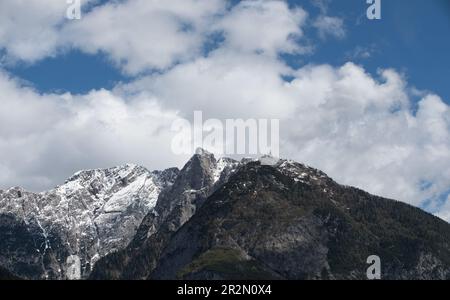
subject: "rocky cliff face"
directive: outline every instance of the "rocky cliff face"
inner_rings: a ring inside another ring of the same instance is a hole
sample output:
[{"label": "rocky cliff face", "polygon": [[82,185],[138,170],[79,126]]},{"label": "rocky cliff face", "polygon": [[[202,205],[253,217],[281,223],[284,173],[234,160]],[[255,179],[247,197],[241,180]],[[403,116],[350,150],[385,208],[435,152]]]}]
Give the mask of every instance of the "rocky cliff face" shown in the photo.
[{"label": "rocky cliff face", "polygon": [[420,210],[399,202],[374,196],[358,189],[339,185],[322,172],[298,163],[266,156],[258,160],[245,160],[238,162],[227,158],[217,159],[207,151],[198,151],[181,170],[171,169],[160,172],[150,172],[141,167],[130,165],[104,170],[83,171],[76,174],[63,185],[51,191],[38,194],[30,193],[18,188],[0,192],[0,267],[9,275],[27,278],[154,279],[366,279],[367,260],[370,255],[378,255],[381,259],[383,279],[450,279],[450,224]]},{"label": "rocky cliff face", "polygon": [[240,164],[232,159],[224,158],[218,160],[211,154],[205,151],[198,151],[187,163],[180,172],[173,185],[161,193],[155,209],[145,217],[134,239],[126,249],[112,254],[107,259],[99,262],[103,265],[96,269],[100,272],[91,276],[93,278],[127,278],[146,279],[156,264],[160,253],[170,237],[191,218],[213,192],[227,182],[229,178],[236,170]]},{"label": "rocky cliff face", "polygon": [[[265,159],[239,164],[223,184],[212,189],[203,181],[197,188],[206,186],[207,193],[203,193],[194,209],[189,209],[195,201],[179,202],[175,209],[168,208],[162,222],[152,223],[151,218],[139,228],[140,233],[126,249],[107,256],[98,262],[91,278],[96,279],[320,279],[366,279],[367,258],[372,255],[379,255],[382,265],[382,279],[450,279],[450,225],[443,221],[416,208],[391,200],[380,198],[354,188],[339,185],[322,172],[291,161]],[[157,201],[169,201],[163,197]],[[179,214],[186,209],[188,214]]]},{"label": "rocky cliff face", "polygon": [[177,168],[159,172],[150,172],[144,168],[133,164],[109,169],[82,171],[77,173],[60,186],[50,191],[42,193],[31,193],[19,188],[13,188],[6,191],[0,191],[0,265],[5,266],[19,276],[24,278],[75,279],[87,277],[96,261],[112,251],[126,247],[134,235],[143,218],[154,208],[160,192],[172,184],[178,173]]}]

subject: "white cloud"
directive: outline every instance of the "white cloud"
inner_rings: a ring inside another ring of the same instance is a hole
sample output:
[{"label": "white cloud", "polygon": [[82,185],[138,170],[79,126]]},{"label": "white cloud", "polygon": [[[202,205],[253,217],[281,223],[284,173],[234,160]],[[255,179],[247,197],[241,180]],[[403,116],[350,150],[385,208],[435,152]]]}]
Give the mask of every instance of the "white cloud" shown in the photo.
[{"label": "white cloud", "polygon": [[224,33],[227,46],[236,50],[249,52],[260,51],[272,56],[281,52],[296,53],[308,50],[296,42],[303,36],[302,27],[307,16],[305,11],[300,8],[290,9],[284,1],[243,1],[228,10],[226,0],[183,0],[159,1],[137,0],[115,1],[100,5],[85,13],[80,21],[69,21],[65,19],[68,4],[63,1],[46,0],[44,1],[32,0],[28,2],[7,0],[0,3],[0,48],[6,49],[9,58],[31,62],[50,56],[55,56],[58,52],[73,48],[89,53],[103,52],[126,73],[133,75],[153,69],[164,70],[177,63],[189,61],[202,54],[204,42],[212,33]]},{"label": "white cloud", "polygon": [[[183,115],[191,116],[194,110],[203,110],[207,118],[279,118],[281,122],[281,152],[283,156],[292,158],[318,167],[343,184],[354,185],[379,195],[397,199],[416,205],[423,205],[425,199],[438,200],[442,193],[449,189],[450,175],[450,109],[438,96],[425,92],[418,105],[418,111],[413,115],[411,108],[413,100],[409,96],[409,88],[401,74],[389,69],[380,72],[379,78],[374,78],[352,62],[337,68],[326,65],[304,67],[296,71],[290,69],[279,61],[266,59],[263,55],[237,53],[219,49],[206,58],[201,58],[191,63],[178,66],[165,74],[150,77],[120,88],[120,93],[147,90],[168,109],[179,109]],[[295,77],[289,84],[280,79],[285,73]],[[427,188],[423,188],[424,182],[434,183]]]},{"label": "white cloud", "polygon": [[[184,116],[190,116],[195,109],[203,110],[207,118],[281,118],[282,155],[310,164],[324,170],[341,183],[357,186],[376,194],[401,200],[416,205],[422,205],[424,199],[438,199],[443,191],[448,190],[450,179],[450,132],[449,107],[437,96],[428,93],[420,100],[417,113],[413,115],[410,110],[411,101],[408,96],[406,84],[401,76],[392,70],[382,71],[379,80],[373,78],[360,67],[350,63],[338,68],[327,66],[308,66],[290,74],[296,77],[290,84],[282,81],[279,75],[290,72],[287,67],[258,55],[240,55],[219,50],[207,59],[202,58],[192,63],[179,66],[165,74],[142,80],[124,88],[118,88],[115,93],[125,99],[130,88],[136,93],[146,93],[152,99],[157,99],[162,111],[177,109]],[[104,113],[100,114],[95,110],[94,120],[103,116],[107,121],[113,114],[103,108]],[[136,156],[133,152],[123,151],[123,159]],[[143,147],[134,141],[128,141],[131,149]],[[124,128],[123,136],[130,132],[139,132],[139,128],[132,130]],[[424,190],[422,182],[433,182],[431,186]]]},{"label": "white cloud", "polygon": [[21,186],[35,190],[41,190],[61,183],[77,169],[111,166],[131,162],[149,166],[156,169],[166,167],[168,162],[178,166],[183,159],[170,154],[171,131],[170,127],[177,114],[167,110],[163,111],[155,100],[142,94],[124,99],[107,90],[93,91],[85,95],[75,96],[69,94],[59,95],[49,94],[41,95],[29,88],[19,85],[16,81],[2,73],[0,77],[1,102],[0,113],[0,154],[2,158],[0,165],[1,174],[0,187]]},{"label": "white cloud", "polygon": [[254,1],[243,1],[234,7],[229,14],[225,15],[223,19],[218,22],[217,28],[224,31],[227,46],[240,51],[251,52],[258,51],[270,55],[275,55],[280,52],[293,53],[304,51],[296,39],[302,38],[303,34],[301,27],[304,25],[307,15],[303,9],[299,8],[290,9],[286,3],[282,1],[269,1],[258,0]]},{"label": "white cloud", "polygon": [[[154,1],[140,0],[112,1],[98,6],[83,14],[81,20],[66,20],[66,11],[69,7],[65,0],[31,0],[27,1],[3,0],[0,4],[0,50],[4,48],[8,59],[2,62],[23,61],[33,63],[43,58],[56,56],[59,52],[74,48],[90,53],[102,52],[108,54],[111,59],[127,73],[134,74],[150,69],[164,69],[179,61],[186,60],[196,56],[202,49],[202,43],[208,34],[212,19],[224,10],[226,2],[221,0],[186,0]],[[83,0],[82,4],[86,6],[98,0]]]},{"label": "white cloud", "polygon": [[20,59],[31,62],[46,56],[52,55],[55,47],[58,41],[58,34],[56,27],[65,15],[67,5],[65,1],[43,0],[31,0],[27,1],[7,0],[2,0],[0,3],[0,48],[5,48],[10,58]]},{"label": "white cloud", "polygon": [[163,70],[179,62],[188,62],[202,54],[204,41],[213,33],[222,33],[225,37],[225,46],[236,51],[254,52],[258,51],[270,56],[274,56],[281,52],[296,53],[307,50],[296,42],[303,36],[302,27],[308,14],[300,8],[290,9],[284,1],[243,1],[226,11],[226,1],[173,0],[169,2],[163,1],[131,0],[123,2],[103,5],[84,16],[82,22],[70,22],[63,30],[64,42],[89,53],[104,52],[118,65],[122,67],[126,73],[135,74],[151,69]]},{"label": "white cloud", "polygon": [[224,10],[224,1],[216,0],[203,1],[195,0],[150,1],[146,0],[129,0],[121,2],[114,2],[97,7],[83,18],[81,22],[71,22],[63,29],[62,33],[66,39],[64,42],[89,53],[106,52],[115,63],[123,68],[126,73],[135,74],[150,69],[165,69],[177,62],[189,60],[198,55],[202,49],[203,42],[210,30],[211,23],[215,16]]},{"label": "white cloud", "polygon": [[[63,50],[68,46],[63,44],[63,37],[61,30],[67,24],[66,13],[69,6],[65,0],[2,0],[0,3],[0,50],[4,49],[7,59],[3,59],[2,63],[14,63],[18,61],[23,61],[29,63],[33,63],[43,58],[50,57],[57,55],[60,50]],[[85,8],[99,0],[82,0],[82,4]]]},{"label": "white cloud", "polygon": [[[420,100],[417,114],[413,115],[410,108],[411,100],[408,96],[407,87],[402,77],[392,70],[387,70],[381,73],[382,81],[375,80],[361,68],[350,63],[336,69],[326,66],[319,66],[302,69],[298,73],[298,77],[291,84],[298,97],[305,99],[298,107],[297,128],[287,126],[290,132],[286,142],[286,150],[297,159],[308,162],[326,171],[339,182],[360,187],[373,193],[401,200],[416,205],[422,204],[424,199],[432,198],[436,200],[449,188],[450,176],[450,118],[450,108],[437,96],[429,94]],[[423,182],[434,183],[427,189],[423,189]]]},{"label": "white cloud", "polygon": [[200,58],[192,62],[179,65],[164,74],[146,77],[121,88],[122,92],[133,93],[145,90],[160,100],[166,108],[176,109],[190,117],[195,110],[205,110],[207,117],[230,118],[242,117],[247,118],[254,118],[286,116],[295,109],[295,99],[289,97],[283,87],[284,83],[279,74],[291,72],[287,66],[274,59],[267,59],[265,55],[260,55],[237,52],[226,49],[218,49],[207,58]]}]

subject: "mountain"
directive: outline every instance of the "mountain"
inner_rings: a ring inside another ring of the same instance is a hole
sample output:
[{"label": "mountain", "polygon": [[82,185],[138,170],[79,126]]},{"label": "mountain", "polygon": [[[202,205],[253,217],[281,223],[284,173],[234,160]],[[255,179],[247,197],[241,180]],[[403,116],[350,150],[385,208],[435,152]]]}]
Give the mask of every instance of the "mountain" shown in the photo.
[{"label": "mountain", "polygon": [[[190,159],[180,172],[173,185],[160,194],[156,208],[145,217],[133,240],[126,249],[110,254],[107,259],[98,262],[103,264],[97,269],[99,273],[93,274],[91,278],[135,278],[145,279],[155,263],[159,253],[168,242],[170,237],[188,221],[205,202],[212,193],[227,182],[229,178],[236,170],[240,164],[234,160],[227,158],[216,160],[213,154],[199,149],[197,153]],[[113,265],[117,261],[121,261],[117,265]],[[109,275],[103,274],[105,272]]]},{"label": "mountain", "polygon": [[[339,185],[322,172],[295,162],[264,157],[258,161],[245,161],[232,167],[222,184],[212,184],[209,164],[215,162],[209,155],[203,155],[192,158],[182,171],[172,187],[158,201],[159,214],[152,212],[145,218],[132,242],[124,249],[106,256],[98,261],[91,275],[91,279],[366,279],[367,257],[377,254],[381,259],[383,279],[450,279],[450,225],[442,220],[411,206],[396,201],[374,196],[356,188]],[[186,197],[186,191],[194,194]],[[190,174],[196,174],[195,179]]]},{"label": "mountain", "polygon": [[382,279],[450,279],[450,224],[419,209],[396,201],[374,196],[356,188],[340,185],[320,171],[296,162],[265,156],[258,160],[244,159],[239,162],[229,158],[217,159],[209,152],[199,149],[181,170],[175,169],[151,172],[142,167],[129,165],[109,169],[78,172],[59,187],[45,193],[31,193],[17,187],[0,193],[0,268],[5,276],[16,276],[27,279],[49,278],[54,279],[335,279],[366,279],[367,258],[373,254],[381,257]]},{"label": "mountain", "polygon": [[19,188],[13,188],[6,191],[0,191],[0,265],[6,268],[22,278],[37,279],[75,279],[87,277],[96,261],[112,251],[126,247],[134,235],[143,218],[154,208],[160,192],[172,184],[178,173],[178,169],[151,172],[142,167],[130,164],[114,168],[82,171],[75,174],[62,185],[44,193],[32,193]]}]

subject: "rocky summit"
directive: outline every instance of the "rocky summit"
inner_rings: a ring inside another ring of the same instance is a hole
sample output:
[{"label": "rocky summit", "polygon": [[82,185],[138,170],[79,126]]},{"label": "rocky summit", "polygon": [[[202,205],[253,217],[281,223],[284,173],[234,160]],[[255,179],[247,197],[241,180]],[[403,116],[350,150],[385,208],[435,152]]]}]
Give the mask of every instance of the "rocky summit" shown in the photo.
[{"label": "rocky summit", "polygon": [[196,153],[181,170],[149,171],[133,164],[109,169],[78,172],[59,187],[45,193],[31,193],[16,187],[0,193],[0,276],[11,278],[38,279],[367,279],[367,257],[374,255],[381,257],[381,279],[450,279],[450,224],[419,209],[400,202],[375,196],[356,188],[340,185],[320,171],[296,162],[265,156],[259,160],[245,159],[239,162],[229,158],[216,159],[212,154],[203,150]]}]

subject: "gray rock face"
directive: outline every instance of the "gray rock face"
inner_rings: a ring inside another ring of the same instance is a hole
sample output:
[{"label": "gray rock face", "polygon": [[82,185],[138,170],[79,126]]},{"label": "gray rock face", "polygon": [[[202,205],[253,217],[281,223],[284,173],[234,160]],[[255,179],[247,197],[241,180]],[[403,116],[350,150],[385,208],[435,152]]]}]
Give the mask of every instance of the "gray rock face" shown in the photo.
[{"label": "gray rock face", "polygon": [[19,188],[0,192],[0,268],[5,275],[26,278],[76,279],[80,278],[101,279],[366,279],[367,257],[377,254],[382,260],[382,279],[450,279],[450,224],[420,210],[399,202],[374,196],[358,189],[337,184],[323,172],[295,162],[266,156],[259,160],[244,159],[240,162],[226,158],[216,160],[212,154],[202,150],[192,157],[182,169],[150,172],[141,167],[130,165],[109,169],[78,172],[63,185],[44,193],[30,193]]},{"label": "gray rock face", "polygon": [[175,231],[179,228],[194,215],[197,209],[202,206],[207,197],[216,189],[224,184],[239,165],[238,162],[228,158],[215,159],[214,155],[203,150],[202,152],[193,156],[187,163],[180,172],[172,187],[163,191],[159,197],[158,201],[154,210],[149,216],[152,220],[146,221],[152,224],[152,228],[146,233],[147,238],[157,231],[163,222],[167,221],[171,222],[169,226],[171,231]]},{"label": "gray rock face", "polygon": [[19,188],[13,188],[6,191],[0,191],[0,236],[1,242],[0,265],[5,266],[15,274],[24,278],[43,279],[73,279],[86,278],[97,260],[111,252],[126,247],[133,237],[142,220],[154,207],[161,191],[172,185],[178,173],[177,169],[151,172],[142,167],[134,165],[126,165],[119,167],[101,170],[80,171],[68,179],[64,184],[44,193],[31,193]]},{"label": "gray rock face", "polygon": [[[111,260],[126,260],[125,265],[121,266],[112,266],[107,259],[98,262],[107,265],[95,269],[98,270],[105,270],[111,278],[123,277],[127,278],[146,279],[152,269],[147,266],[157,264],[155,260],[166,243],[168,238],[188,221],[204,203],[207,198],[216,190],[221,187],[238,168],[241,164],[234,160],[227,158],[216,160],[212,154],[202,150],[191,158],[182,169],[172,186],[160,193],[155,209],[146,216],[140,226],[135,237],[127,248],[109,256]],[[104,274],[93,274],[91,278],[102,278]]]},{"label": "gray rock face", "polygon": [[[158,202],[179,199],[173,207],[161,205],[167,210],[164,218],[157,222],[150,218],[140,226],[140,234],[126,249],[102,258],[96,266],[91,278],[96,279],[315,279],[366,279],[367,257],[377,254],[382,260],[382,279],[450,279],[450,224],[420,210],[399,202],[374,196],[358,189],[339,185],[322,172],[295,162],[283,160],[265,159],[263,163],[256,161],[247,161],[238,165],[223,184],[211,189],[207,176],[200,177],[200,181],[191,182],[196,188],[209,189],[209,193],[202,194],[199,202],[184,200],[193,198],[179,198],[175,182],[170,199],[160,197]],[[190,168],[207,165],[211,160],[194,158],[182,171],[187,173]],[[184,183],[189,182],[188,177],[179,176]]]}]

